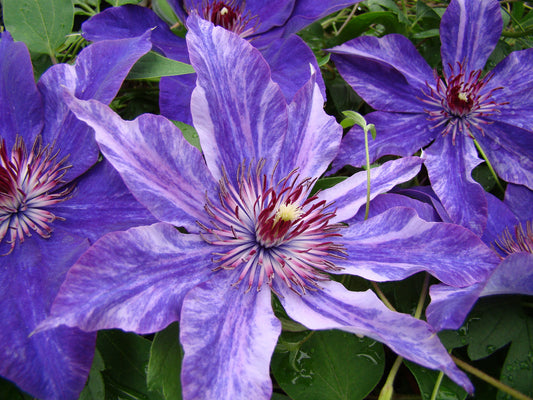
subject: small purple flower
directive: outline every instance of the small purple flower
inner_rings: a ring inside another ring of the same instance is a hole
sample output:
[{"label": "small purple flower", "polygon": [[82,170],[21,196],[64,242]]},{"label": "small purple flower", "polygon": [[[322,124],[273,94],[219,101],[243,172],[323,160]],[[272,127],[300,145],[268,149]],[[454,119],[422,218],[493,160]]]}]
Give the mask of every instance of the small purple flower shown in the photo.
[{"label": "small purple flower", "polygon": [[470,287],[464,288],[456,288],[446,285],[435,285],[430,290],[432,301],[426,312],[428,322],[437,329],[456,329],[460,327],[471,308],[479,297],[502,294],[516,294],[533,295],[533,210],[531,206],[533,202],[533,191],[524,186],[509,184],[507,188],[504,203],[489,195],[488,199],[489,209],[488,227],[483,236],[483,241],[492,246],[501,255],[501,261],[485,280]]},{"label": "small purple flower", "polygon": [[[360,37],[331,50],[333,59],[339,71],[349,84],[377,111],[368,115],[368,120],[376,125],[377,138],[369,143],[372,160],[388,154],[408,156],[426,146],[424,158],[433,189],[453,222],[465,226],[481,236],[487,225],[487,201],[484,190],[471,176],[472,170],[482,162],[472,139],[476,140],[500,177],[509,182],[533,188],[533,96],[533,48],[514,52],[496,66],[493,71],[483,76],[482,69],[500,37],[502,28],[500,5],[497,0],[452,0],[442,18],[440,29],[442,46],[443,78],[436,75],[406,37],[393,34],[382,38]],[[334,167],[339,168],[346,164],[363,165],[365,158],[364,137],[359,129],[352,129],[344,139]]]},{"label": "small purple flower", "polygon": [[[295,33],[318,19],[357,2],[359,0],[326,0],[322,1],[304,0],[247,1],[241,0],[220,1],[216,0],[173,0],[168,2],[184,25],[189,14],[194,13],[247,39],[256,47],[260,48],[270,65],[273,80],[281,86],[283,93],[289,102],[310,77],[309,62],[318,70],[316,58],[310,48]],[[168,25],[148,8],[130,5],[106,9],[82,25],[84,38],[95,41],[139,36],[148,29],[155,27],[152,36],[153,48],[168,57],[189,64],[189,59],[185,40],[177,36],[169,29]],[[160,82],[160,112],[166,117],[188,123],[192,122],[190,111],[190,96],[195,85],[196,77],[191,74],[171,77],[163,77]],[[319,74],[317,80],[325,97],[325,86]]]},{"label": "small purple flower", "polygon": [[[369,336],[385,343],[402,356],[426,366],[442,370],[463,387],[473,390],[466,376],[458,370],[428,324],[410,316],[388,310],[372,291],[351,292],[328,275],[346,273],[380,281],[397,280],[426,269],[444,283],[465,286],[478,282],[498,259],[473,233],[460,226],[426,223],[405,207],[391,209],[377,217],[351,226],[344,225],[366,201],[366,173],[356,174],[335,187],[311,196],[309,191],[337,153],[343,129],[323,111],[323,98],[313,75],[288,104],[279,87],[271,80],[269,67],[257,49],[237,35],[191,15],[187,43],[198,81],[192,96],[192,112],[203,153],[187,143],[172,123],[161,116],[143,115],[133,121],[123,121],[107,107],[95,101],[81,101],[71,98],[71,110],[95,129],[97,140],[104,155],[117,169],[132,192],[162,222],[106,235],[91,247],[71,270],[50,314],[40,330],[64,324],[87,331],[118,328],[143,334],[161,330],[174,321],[180,321],[180,339],[185,352],[181,376],[184,399],[270,398],[272,389],[268,365],[282,327],[271,307],[271,295],[276,294],[289,316],[311,329],[338,329]],[[417,174],[422,161],[417,157],[407,157],[371,170],[372,197]]]},{"label": "small purple flower", "polygon": [[84,251],[103,234],[152,221],[150,214],[129,194],[120,177],[106,161],[97,163],[99,152],[92,130],[72,114],[62,99],[63,90],[67,90],[84,99],[97,99],[108,104],[112,100],[132,65],[150,49],[149,37],[101,43],[90,47],[81,52],[75,66],[60,64],[52,67],[35,83],[29,52],[23,43],[14,43],[9,33],[3,32],[0,41],[0,287],[0,317],[2,321],[0,359],[0,375],[14,382],[23,390],[40,399],[77,399],[88,376],[94,351],[95,335],[64,327],[29,336],[48,314],[52,302],[69,268]]}]

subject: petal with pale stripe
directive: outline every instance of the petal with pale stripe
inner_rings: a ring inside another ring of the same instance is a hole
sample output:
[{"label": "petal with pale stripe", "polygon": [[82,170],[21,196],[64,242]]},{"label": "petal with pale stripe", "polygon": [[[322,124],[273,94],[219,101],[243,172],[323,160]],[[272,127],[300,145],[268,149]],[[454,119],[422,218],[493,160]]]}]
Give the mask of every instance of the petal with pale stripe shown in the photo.
[{"label": "petal with pale stripe", "polygon": [[139,227],[122,232],[114,232],[104,236],[93,245],[77,262],[70,270],[54,302],[49,318],[39,325],[39,331],[48,329],[61,325],[76,327],[86,331],[116,328],[139,333],[152,333],[162,329],[173,322],[179,320],[183,299],[188,291],[198,284],[207,280],[212,276],[212,246],[207,244],[197,235],[182,234],[174,227],[164,222],[149,226]]},{"label": "petal with pale stripe", "polygon": [[485,280],[499,262],[497,255],[474,234],[466,228],[453,224],[429,222],[422,220],[412,208],[396,207],[363,222],[349,226],[342,231],[342,238],[338,241],[344,245],[348,254],[346,258],[336,262],[336,266],[344,268],[340,273],[347,273],[360,276],[370,280],[381,281],[400,280],[421,271],[426,271],[448,284],[461,287]]},{"label": "petal with pale stripe", "polygon": [[288,315],[293,319],[310,329],[339,329],[357,334],[368,336],[385,344],[398,354],[408,359],[431,369],[438,369],[444,371],[450,378],[470,392],[473,392],[473,387],[466,375],[457,368],[444,347],[433,330],[428,324],[409,315],[391,311],[382,303],[372,291],[360,292],[351,292],[339,283],[332,281],[322,283],[322,289],[301,296],[294,293],[283,285],[279,285],[277,289],[281,295],[280,300]]},{"label": "petal with pale stripe", "polygon": [[245,293],[245,285],[236,288],[231,286],[237,279],[238,275],[233,272],[222,270],[211,280],[196,287],[187,294],[182,308],[180,330],[180,337],[185,353],[181,375],[184,400],[199,400],[270,399],[272,392],[272,385],[269,373],[270,360],[279,335],[281,331],[281,324],[272,311],[270,290],[252,291]]}]

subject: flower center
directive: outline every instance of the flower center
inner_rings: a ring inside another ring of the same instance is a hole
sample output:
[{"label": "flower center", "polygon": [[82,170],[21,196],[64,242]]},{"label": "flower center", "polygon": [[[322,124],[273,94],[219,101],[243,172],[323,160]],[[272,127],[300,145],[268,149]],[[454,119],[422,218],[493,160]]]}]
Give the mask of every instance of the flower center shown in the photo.
[{"label": "flower center", "polygon": [[483,133],[482,125],[490,123],[482,118],[497,112],[499,107],[508,103],[497,103],[491,99],[493,92],[503,87],[494,88],[490,90],[483,90],[493,75],[489,74],[481,79],[481,70],[472,71],[467,75],[462,64],[458,63],[456,68],[452,72],[449,77],[443,79],[435,73],[436,84],[434,89],[426,82],[428,91],[425,91],[422,101],[435,107],[436,109],[426,111],[431,121],[435,121],[433,128],[441,127],[443,136],[452,133],[452,141],[455,145],[455,138],[458,132],[472,136],[470,129],[472,125]]},{"label": "flower center", "polygon": [[522,224],[516,225],[514,229],[514,237],[508,229],[505,229],[500,238],[495,243],[504,253],[509,254],[520,252],[527,252],[533,254],[533,232],[532,221],[527,221],[525,224],[525,230]]},{"label": "flower center", "polygon": [[[220,26],[241,36],[242,37],[246,37],[251,35],[255,32],[257,23],[257,17],[251,17],[249,13],[244,13],[244,2],[238,2],[238,0],[218,1],[211,1],[207,0],[196,6],[196,9],[204,19],[210,21],[216,26]],[[188,12],[190,15],[190,10]]]},{"label": "flower center", "polygon": [[344,247],[331,239],[341,236],[338,232],[342,225],[329,222],[336,215],[329,204],[309,195],[315,181],[311,179],[300,180],[296,169],[275,184],[272,174],[269,178],[261,172],[265,162],[259,162],[256,168],[241,166],[237,174],[238,187],[234,187],[225,175],[220,182],[220,205],[215,205],[208,201],[205,209],[212,219],[212,228],[199,223],[203,230],[202,236],[205,241],[213,245],[229,246],[229,250],[217,253],[219,266],[215,269],[242,269],[235,286],[247,277],[248,291],[254,286],[260,290],[265,281],[272,290],[274,279],[279,279],[298,294],[305,294],[307,289],[313,290],[319,288],[318,282],[329,279],[325,272],[339,270],[332,261],[345,256]]},{"label": "flower center", "polygon": [[53,229],[48,225],[56,219],[61,219],[45,209],[49,206],[58,203],[66,199],[71,190],[70,188],[55,192],[58,186],[64,183],[61,179],[69,167],[64,165],[65,159],[56,162],[57,152],[53,153],[50,146],[42,147],[41,136],[36,139],[30,152],[28,152],[22,138],[18,136],[11,152],[11,157],[8,156],[5,140],[0,143],[0,244],[9,233],[9,238],[7,242],[12,246],[7,254],[12,252],[18,239],[20,243],[24,242],[25,236],[30,237],[32,229],[44,238],[49,238]]}]

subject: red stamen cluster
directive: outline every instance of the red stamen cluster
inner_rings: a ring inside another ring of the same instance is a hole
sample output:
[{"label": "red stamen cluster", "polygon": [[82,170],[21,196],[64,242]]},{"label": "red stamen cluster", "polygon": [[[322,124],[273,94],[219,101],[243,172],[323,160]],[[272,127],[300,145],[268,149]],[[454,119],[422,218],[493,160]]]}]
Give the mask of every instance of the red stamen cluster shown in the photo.
[{"label": "red stamen cluster", "polygon": [[220,181],[220,207],[208,202],[205,209],[212,219],[213,228],[201,225],[205,232],[202,236],[208,243],[215,245],[233,246],[227,253],[215,253],[220,258],[215,261],[220,264],[218,268],[232,270],[238,267],[242,268],[236,286],[248,275],[248,291],[255,285],[259,292],[265,280],[272,289],[273,280],[277,277],[298,294],[305,294],[306,290],[319,288],[318,282],[329,279],[324,271],[339,270],[330,259],[345,257],[344,246],[332,242],[330,238],[341,236],[338,232],[342,225],[329,223],[336,214],[328,209],[332,206],[324,201],[318,201],[316,196],[308,197],[314,182],[310,179],[299,180],[296,169],[276,184],[261,172],[264,162],[259,162],[254,172],[243,166],[238,171],[238,188],[234,187],[226,176]]},{"label": "red stamen cluster", "polygon": [[0,244],[9,231],[11,236],[7,242],[12,246],[7,254],[13,251],[17,239],[22,243],[26,236],[31,237],[31,229],[44,238],[49,238],[52,230],[49,224],[59,217],[46,210],[46,207],[65,200],[71,189],[66,189],[53,193],[62,183],[61,179],[64,175],[68,166],[64,166],[65,159],[56,162],[57,152],[53,153],[50,147],[42,147],[40,136],[36,139],[30,152],[28,152],[22,138],[18,137],[9,158],[4,139],[0,144]]},{"label": "red stamen cluster", "polygon": [[240,2],[235,0],[221,1],[208,1],[203,2],[201,6],[197,7],[200,14],[205,20],[211,21],[215,25],[220,26],[241,36],[242,37],[246,37],[251,35],[255,32],[257,23],[257,17],[252,17],[249,13],[245,14],[244,11],[244,2]]},{"label": "red stamen cluster", "polygon": [[421,99],[426,103],[438,107],[438,110],[427,110],[429,119],[437,123],[432,128],[443,127],[443,137],[452,133],[452,141],[454,145],[457,132],[472,136],[470,129],[472,125],[483,133],[482,125],[490,123],[482,118],[498,112],[498,107],[506,103],[497,103],[491,99],[493,92],[503,88],[499,87],[483,92],[483,90],[492,77],[492,73],[481,78],[481,70],[472,71],[467,75],[462,64],[458,62],[458,72],[454,73],[451,65],[452,72],[449,77],[443,79],[435,73],[436,84],[435,89],[427,83],[428,92],[424,93],[425,98]]},{"label": "red stamen cluster", "polygon": [[520,252],[527,252],[533,254],[533,229],[531,221],[527,221],[525,231],[521,223],[516,225],[514,231],[514,237],[508,229],[503,232],[499,240],[496,241],[496,245],[506,254],[510,254]]}]

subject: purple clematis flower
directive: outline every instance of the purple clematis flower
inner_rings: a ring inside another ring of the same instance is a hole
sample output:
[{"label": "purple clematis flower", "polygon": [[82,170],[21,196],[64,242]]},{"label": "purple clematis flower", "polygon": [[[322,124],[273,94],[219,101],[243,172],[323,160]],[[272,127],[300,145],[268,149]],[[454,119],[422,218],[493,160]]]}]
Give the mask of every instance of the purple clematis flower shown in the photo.
[{"label": "purple clematis flower", "polygon": [[[240,35],[262,50],[264,56],[270,64],[272,77],[275,82],[279,83],[288,102],[310,77],[309,62],[318,70],[318,66],[314,54],[301,38],[293,34],[315,21],[327,15],[358,2],[358,0],[325,0],[321,1],[303,0],[248,1],[240,0],[187,0],[183,1],[173,0],[168,2],[184,25],[189,14],[194,13],[201,17]],[[126,5],[105,10],[83,24],[83,36],[89,40],[94,41],[138,36],[148,29],[155,27],[152,37],[153,48],[168,57],[182,62],[189,63],[185,40],[175,35],[164,21],[159,18],[153,11],[144,7]],[[197,78],[193,75],[182,75],[173,77],[163,77],[160,82],[160,112],[166,117],[188,123],[192,122],[190,111],[190,97]],[[318,82],[325,96],[325,88],[321,76],[317,76]]]},{"label": "purple clematis flower", "polygon": [[[192,97],[192,114],[204,154],[186,142],[172,123],[161,116],[143,115],[132,121],[124,121],[100,102],[71,99],[71,109],[94,129],[102,152],[117,169],[132,192],[161,222],[106,235],[93,245],[71,269],[48,318],[38,329],[46,329],[63,324],[87,331],[118,328],[143,334],[158,331],[175,321],[180,321],[180,339],[185,352],[181,375],[184,399],[270,398],[272,389],[268,365],[282,327],[271,306],[271,295],[276,294],[289,316],[311,329],[339,329],[376,338],[404,357],[431,368],[441,369],[462,386],[472,391],[468,378],[458,370],[428,323],[388,309],[372,291],[351,292],[328,275],[346,273],[380,281],[398,280],[425,269],[446,283],[464,286],[478,282],[497,261],[496,255],[468,230],[457,225],[426,223],[405,207],[395,208],[367,221],[348,226],[340,223],[351,218],[366,201],[366,173],[354,175],[335,187],[311,196],[309,191],[337,153],[343,129],[323,111],[323,98],[313,75],[288,105],[278,85],[271,80],[269,67],[258,50],[237,35],[192,15],[188,20],[188,50],[199,81]],[[422,160],[408,156],[372,169],[372,197],[417,174]],[[176,227],[185,228],[189,234],[181,233]]]},{"label": "purple clematis flower", "polygon": [[[388,154],[407,156],[426,146],[425,163],[433,189],[453,222],[465,226],[481,236],[487,225],[487,200],[483,188],[471,178],[471,170],[483,161],[478,157],[474,138],[481,147],[499,176],[508,182],[524,185],[533,190],[533,96],[533,49],[514,52],[496,66],[492,72],[483,76],[482,69],[499,39],[503,27],[499,3],[495,0],[452,0],[442,18],[440,30],[444,78],[436,76],[407,38],[394,34],[379,38],[366,36],[355,39],[331,50],[333,59],[341,75],[376,111],[367,116],[368,121],[375,124],[378,132],[377,138],[370,143],[371,159],[375,159]],[[334,167],[339,168],[346,164],[363,165],[365,158],[364,138],[359,129],[352,129],[345,138]]]},{"label": "purple clematis flower", "polygon": [[524,186],[509,184],[507,188],[504,203],[492,196],[488,196],[489,212],[488,226],[482,239],[493,247],[501,256],[501,261],[498,265],[484,281],[467,288],[455,288],[451,286],[441,284],[432,286],[430,293],[432,300],[426,311],[427,319],[436,329],[455,329],[459,328],[474,304],[479,297],[502,294],[514,294],[533,295],[533,210],[531,206],[533,202],[533,191]]},{"label": "purple clematis flower", "polygon": [[152,221],[153,217],[129,194],[120,177],[107,161],[97,163],[99,152],[92,130],[72,114],[62,99],[63,90],[67,90],[84,99],[96,99],[108,104],[114,97],[132,65],[150,49],[149,37],[100,43],[81,51],[75,66],[60,64],[54,66],[44,73],[36,86],[29,53],[24,43],[15,43],[7,31],[1,34],[0,47],[0,315],[2,327],[0,333],[0,375],[14,382],[23,390],[40,399],[76,399],[83,387],[89,372],[94,351],[95,335],[64,327],[29,336],[36,327],[48,314],[52,302],[68,270],[85,250],[103,234]]}]

